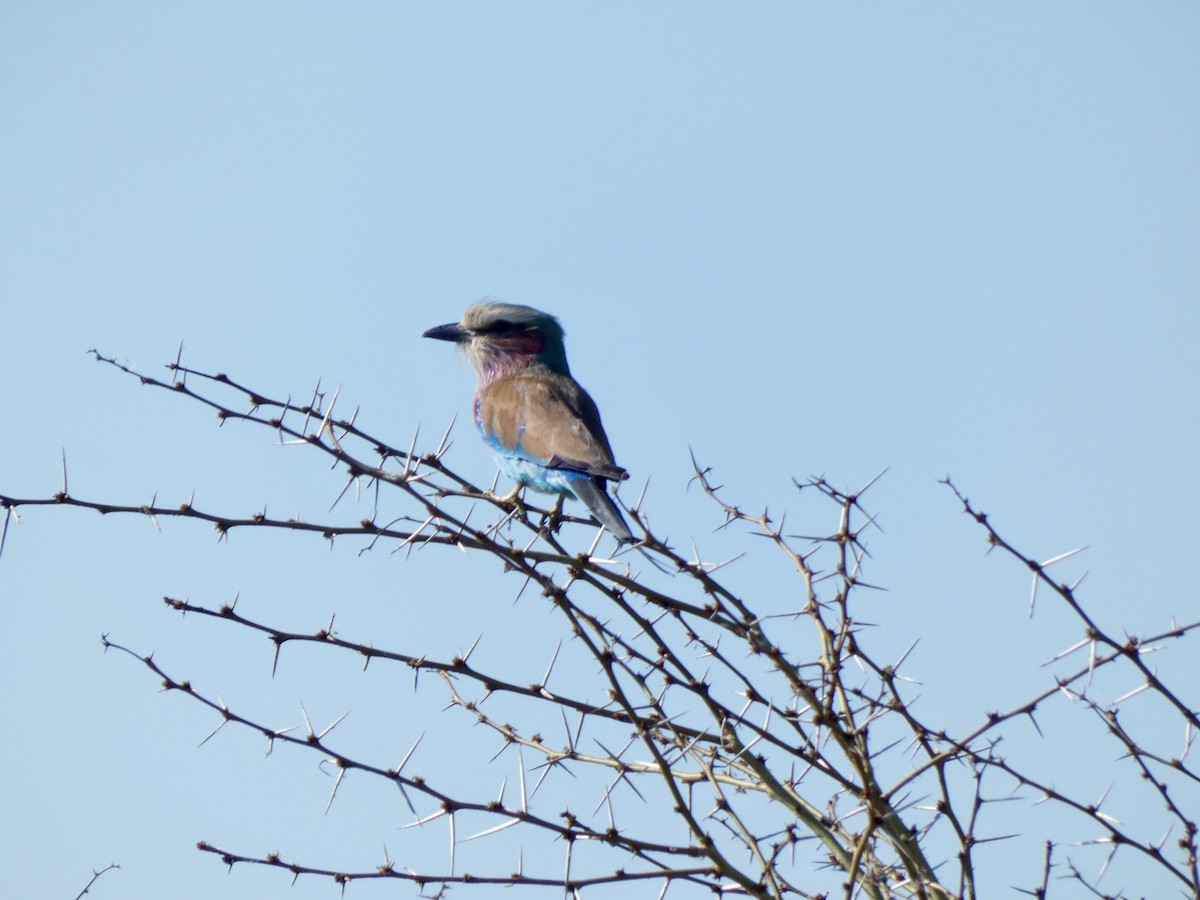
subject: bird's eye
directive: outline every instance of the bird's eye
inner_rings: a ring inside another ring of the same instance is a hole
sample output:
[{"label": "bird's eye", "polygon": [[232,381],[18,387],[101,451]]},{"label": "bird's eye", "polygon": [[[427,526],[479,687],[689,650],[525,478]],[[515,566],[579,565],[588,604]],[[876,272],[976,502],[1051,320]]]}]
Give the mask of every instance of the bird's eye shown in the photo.
[{"label": "bird's eye", "polygon": [[512,334],[528,330],[530,326],[517,323],[505,320],[501,320],[491,324],[485,328],[480,330],[488,334],[499,335]]}]

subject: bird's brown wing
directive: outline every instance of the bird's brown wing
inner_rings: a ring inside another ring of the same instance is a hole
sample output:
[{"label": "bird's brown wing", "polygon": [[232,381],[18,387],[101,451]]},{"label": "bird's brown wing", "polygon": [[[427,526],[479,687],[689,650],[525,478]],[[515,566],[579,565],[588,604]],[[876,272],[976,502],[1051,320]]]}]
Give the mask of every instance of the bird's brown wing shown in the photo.
[{"label": "bird's brown wing", "polygon": [[485,434],[493,435],[506,448],[520,448],[529,456],[549,466],[571,469],[613,480],[622,480],[628,473],[616,465],[594,401],[570,376],[550,373],[524,372],[495,379],[484,388],[479,395],[479,418]]}]

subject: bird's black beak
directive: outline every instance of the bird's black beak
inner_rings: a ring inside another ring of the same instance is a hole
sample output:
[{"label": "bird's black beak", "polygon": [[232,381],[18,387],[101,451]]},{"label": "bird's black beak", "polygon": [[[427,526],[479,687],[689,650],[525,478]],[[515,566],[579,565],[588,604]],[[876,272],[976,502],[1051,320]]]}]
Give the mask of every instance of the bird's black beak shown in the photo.
[{"label": "bird's black beak", "polygon": [[424,332],[422,337],[458,343],[461,343],[469,340],[470,336],[469,332],[456,323],[449,323],[431,328]]}]

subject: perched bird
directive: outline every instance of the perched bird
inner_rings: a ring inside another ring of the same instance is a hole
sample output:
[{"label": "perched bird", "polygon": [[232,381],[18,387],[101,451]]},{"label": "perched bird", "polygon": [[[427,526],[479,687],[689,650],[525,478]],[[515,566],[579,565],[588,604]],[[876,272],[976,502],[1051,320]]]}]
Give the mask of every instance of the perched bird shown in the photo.
[{"label": "perched bird", "polygon": [[461,348],[478,377],[473,409],[476,426],[502,471],[513,479],[538,491],[576,496],[620,543],[634,543],[633,535],[607,490],[607,482],[627,479],[628,473],[616,464],[595,403],[570,374],[563,341],[564,331],[555,317],[526,306],[485,302],[468,307],[460,322],[437,326],[424,332],[423,337],[454,342]]}]

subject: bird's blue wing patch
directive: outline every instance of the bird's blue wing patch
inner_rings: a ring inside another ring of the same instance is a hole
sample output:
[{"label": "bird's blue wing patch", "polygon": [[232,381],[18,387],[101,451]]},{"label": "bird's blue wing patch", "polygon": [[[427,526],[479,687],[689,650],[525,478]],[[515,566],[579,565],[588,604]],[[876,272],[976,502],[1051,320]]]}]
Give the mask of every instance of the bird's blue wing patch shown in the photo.
[{"label": "bird's blue wing patch", "polygon": [[507,447],[494,435],[480,431],[482,439],[494,457],[500,470],[515,481],[541,492],[576,494],[571,485],[579,480],[588,478],[585,474],[572,470],[547,466],[547,460],[532,457],[519,443],[517,447]]}]

